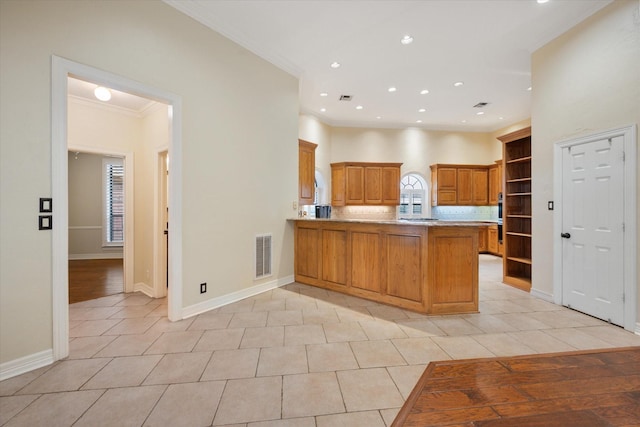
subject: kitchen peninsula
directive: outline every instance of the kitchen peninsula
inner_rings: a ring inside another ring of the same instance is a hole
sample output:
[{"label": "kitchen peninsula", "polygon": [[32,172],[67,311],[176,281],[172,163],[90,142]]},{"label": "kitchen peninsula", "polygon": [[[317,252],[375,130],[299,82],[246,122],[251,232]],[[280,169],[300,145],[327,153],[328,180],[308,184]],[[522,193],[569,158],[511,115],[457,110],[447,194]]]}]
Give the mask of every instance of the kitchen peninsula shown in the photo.
[{"label": "kitchen peninsula", "polygon": [[426,314],[449,314],[478,312],[478,241],[479,227],[486,224],[474,222],[380,220],[305,219],[295,219],[295,280],[300,283],[316,286]]}]

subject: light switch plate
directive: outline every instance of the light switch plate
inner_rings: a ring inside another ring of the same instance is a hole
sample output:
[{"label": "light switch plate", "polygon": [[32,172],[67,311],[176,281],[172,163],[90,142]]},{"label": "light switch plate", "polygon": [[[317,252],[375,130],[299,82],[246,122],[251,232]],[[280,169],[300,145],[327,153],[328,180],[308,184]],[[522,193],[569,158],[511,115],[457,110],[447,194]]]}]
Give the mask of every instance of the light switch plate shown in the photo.
[{"label": "light switch plate", "polygon": [[52,198],[40,198],[39,201],[39,212],[42,213],[47,213],[52,212]]}]

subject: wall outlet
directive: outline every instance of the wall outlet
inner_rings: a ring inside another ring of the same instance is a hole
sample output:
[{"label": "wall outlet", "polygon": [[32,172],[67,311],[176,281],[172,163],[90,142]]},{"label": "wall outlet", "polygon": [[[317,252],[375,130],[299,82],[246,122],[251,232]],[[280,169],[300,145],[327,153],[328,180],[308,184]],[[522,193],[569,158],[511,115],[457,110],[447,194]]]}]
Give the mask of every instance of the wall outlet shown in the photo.
[{"label": "wall outlet", "polygon": [[297,202],[298,201],[293,201],[292,204],[292,208],[293,210],[297,210],[298,205]]},{"label": "wall outlet", "polygon": [[201,283],[200,286],[200,293],[203,294],[201,293],[206,293],[207,289],[207,283],[205,282],[206,283]]}]

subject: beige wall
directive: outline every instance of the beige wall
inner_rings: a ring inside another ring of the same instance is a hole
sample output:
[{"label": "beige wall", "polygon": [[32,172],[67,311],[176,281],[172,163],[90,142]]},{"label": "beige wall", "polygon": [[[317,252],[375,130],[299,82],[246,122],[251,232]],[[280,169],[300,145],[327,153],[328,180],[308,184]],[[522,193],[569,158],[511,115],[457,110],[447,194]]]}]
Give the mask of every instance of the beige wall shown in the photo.
[{"label": "beige wall", "polygon": [[[181,96],[183,108],[182,137],[183,171],[183,306],[187,306],[293,274],[292,229],[284,219],[292,214],[291,204],[297,197],[298,80],[159,1],[33,1],[1,0],[0,5],[0,193],[0,364],[52,348],[51,232],[37,230],[37,200],[51,195],[51,55],[56,55],[113,73]],[[257,283],[253,279],[253,250],[255,233],[273,232],[274,276]],[[205,281],[209,284],[207,294],[199,294],[199,283]]]},{"label": "beige wall", "polygon": [[616,0],[610,5],[537,51],[532,55],[532,132],[533,221],[533,288],[552,294],[553,252],[553,212],[546,210],[546,200],[553,200],[553,151],[554,143],[564,140],[640,123],[640,2],[636,0]]},{"label": "beige wall", "polygon": [[103,247],[103,193],[102,189],[103,181],[103,156],[97,154],[69,152],[68,158],[69,208],[69,259],[111,258],[122,258],[123,254],[122,247]]}]

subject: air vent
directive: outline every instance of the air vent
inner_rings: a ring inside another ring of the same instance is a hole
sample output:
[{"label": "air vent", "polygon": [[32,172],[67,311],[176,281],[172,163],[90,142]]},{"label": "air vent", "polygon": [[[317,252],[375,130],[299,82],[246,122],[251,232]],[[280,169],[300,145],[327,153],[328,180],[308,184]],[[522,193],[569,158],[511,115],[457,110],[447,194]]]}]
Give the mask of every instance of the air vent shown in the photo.
[{"label": "air vent", "polygon": [[476,108],[482,108],[488,105],[490,103],[486,102],[480,102],[478,103],[472,107]]},{"label": "air vent", "polygon": [[264,234],[256,236],[255,247],[255,278],[257,279],[272,275],[272,260],[271,256],[272,250],[272,234]]},{"label": "air vent", "polygon": [[341,95],[339,99],[341,101],[350,101],[352,100],[352,96],[350,95]]}]

